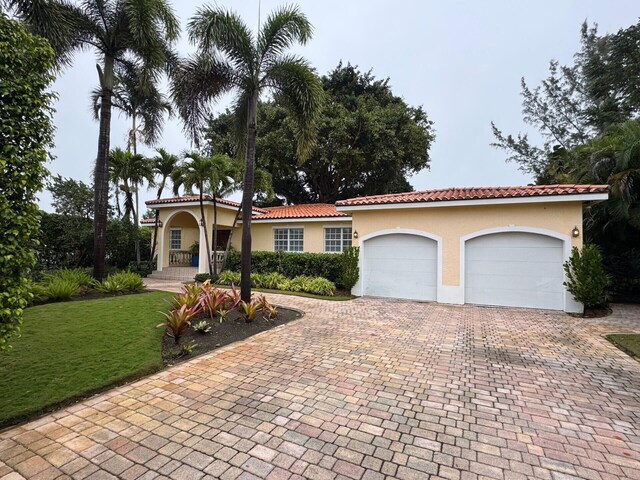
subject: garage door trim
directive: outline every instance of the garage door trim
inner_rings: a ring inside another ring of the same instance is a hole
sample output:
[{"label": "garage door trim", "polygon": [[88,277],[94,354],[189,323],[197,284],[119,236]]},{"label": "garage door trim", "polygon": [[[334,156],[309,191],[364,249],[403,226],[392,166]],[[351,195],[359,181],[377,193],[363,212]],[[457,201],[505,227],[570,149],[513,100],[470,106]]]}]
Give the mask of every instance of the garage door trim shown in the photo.
[{"label": "garage door trim", "polygon": [[437,266],[436,301],[439,301],[442,287],[442,237],[434,234],[418,230],[400,228],[388,229],[373,232],[360,238],[359,265],[361,279],[359,279],[360,287],[360,296],[364,296],[364,289],[366,284],[365,273],[365,261],[364,252],[366,245],[366,241],[376,237],[397,234],[402,234],[411,235],[428,238],[436,242]]},{"label": "garage door trim", "polygon": [[[462,303],[466,303],[465,292],[465,279],[466,275],[465,264],[466,241],[479,237],[492,234],[513,232],[537,234],[558,239],[563,242],[563,263],[569,260],[571,252],[571,239],[569,235],[564,235],[558,232],[542,228],[521,226],[508,226],[504,227],[492,228],[474,232],[460,238],[460,292],[462,296]],[[564,311],[580,311],[581,305],[575,301],[569,292],[565,290],[563,306]],[[566,281],[566,274],[563,281]]]}]

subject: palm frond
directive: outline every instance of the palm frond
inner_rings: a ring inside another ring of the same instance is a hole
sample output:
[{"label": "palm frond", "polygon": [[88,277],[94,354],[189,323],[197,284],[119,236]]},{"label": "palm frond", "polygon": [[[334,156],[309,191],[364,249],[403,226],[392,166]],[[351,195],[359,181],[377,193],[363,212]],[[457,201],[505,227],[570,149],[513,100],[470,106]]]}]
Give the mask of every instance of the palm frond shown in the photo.
[{"label": "palm frond", "polygon": [[276,100],[282,103],[291,113],[296,123],[297,154],[300,162],[304,161],[310,154],[315,144],[317,133],[317,125],[324,100],[324,93],[321,82],[305,59],[295,56],[285,56],[273,62],[266,71],[262,79],[262,83],[265,87],[272,88],[275,92]]},{"label": "palm frond", "polygon": [[284,51],[292,46],[296,43],[304,44],[311,38],[313,31],[312,26],[305,15],[294,5],[285,5],[276,10],[269,15],[261,30],[259,35],[257,48],[259,57],[264,64],[269,65],[279,57]]},{"label": "palm frond", "polygon": [[177,107],[178,112],[183,121],[184,129],[198,147],[200,138],[201,129],[211,114],[211,102],[217,100],[220,96],[234,87],[238,86],[234,69],[228,62],[218,57],[208,54],[201,54],[194,57],[181,61],[175,70],[171,83],[171,94]]},{"label": "palm frond", "polygon": [[223,53],[234,66],[245,74],[252,74],[255,70],[256,55],[251,33],[238,14],[218,7],[202,6],[189,21],[188,28],[190,41],[196,45],[200,51],[212,54],[219,52]]}]

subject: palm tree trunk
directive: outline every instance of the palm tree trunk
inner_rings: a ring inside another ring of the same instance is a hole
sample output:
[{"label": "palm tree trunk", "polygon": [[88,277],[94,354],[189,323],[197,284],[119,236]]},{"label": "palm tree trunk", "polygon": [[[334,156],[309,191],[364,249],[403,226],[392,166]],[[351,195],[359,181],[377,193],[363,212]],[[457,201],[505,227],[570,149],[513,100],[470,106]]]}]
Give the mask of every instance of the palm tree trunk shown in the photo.
[{"label": "palm tree trunk", "polygon": [[[150,262],[153,262],[155,256],[156,250],[156,246],[158,231],[159,213],[159,209],[155,209],[155,220],[153,238],[151,254],[150,258]],[[160,200],[165,184],[165,179],[163,179],[158,189],[157,195],[157,199]]]},{"label": "palm tree trunk", "polygon": [[[139,186],[136,186],[135,197],[134,224],[136,228],[135,250],[136,252],[136,263],[138,270],[140,269],[141,257],[139,231],[139,191],[138,193]],[[131,141],[133,154],[136,155],[137,153],[136,125],[136,116],[135,111],[132,115],[132,132]]]},{"label": "palm tree trunk", "polygon": [[224,271],[228,255],[232,241],[233,233],[237,225],[242,209],[242,205],[240,205],[237,210],[229,236],[226,244],[225,251],[221,268],[221,271]]},{"label": "palm tree trunk", "polygon": [[216,275],[218,274],[217,263],[217,236],[218,232],[217,223],[217,199],[215,195],[213,195],[214,220],[213,231],[213,249],[215,257],[213,260],[213,274]]},{"label": "palm tree trunk", "polygon": [[204,229],[206,248],[208,265],[209,265],[209,273],[212,274],[211,257],[210,245],[209,242],[206,221],[204,213],[203,198],[203,190],[204,186],[202,181],[199,186],[200,193],[199,194],[200,207],[201,215],[201,219],[202,225]]},{"label": "palm tree trunk", "polygon": [[252,248],[251,227],[252,204],[253,196],[254,170],[256,138],[256,124],[258,97],[258,92],[255,91],[250,94],[248,102],[247,129],[247,146],[245,166],[242,203],[243,221],[241,249],[241,280],[240,284],[242,301],[250,302],[251,298],[251,252]]},{"label": "palm tree trunk", "polygon": [[113,59],[107,56],[105,60],[103,75],[100,114],[100,121],[98,145],[94,175],[94,248],[93,277],[99,280],[103,279],[105,272],[105,258],[107,222],[109,191],[109,164],[108,157],[110,145],[110,130],[112,99],[113,75]]}]

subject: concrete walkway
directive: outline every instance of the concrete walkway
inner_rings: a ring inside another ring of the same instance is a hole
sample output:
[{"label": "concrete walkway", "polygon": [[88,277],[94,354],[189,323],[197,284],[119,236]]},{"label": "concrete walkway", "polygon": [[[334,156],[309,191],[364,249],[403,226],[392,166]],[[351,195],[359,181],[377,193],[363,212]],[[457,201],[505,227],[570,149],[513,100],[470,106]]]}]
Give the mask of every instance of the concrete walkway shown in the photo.
[{"label": "concrete walkway", "polygon": [[[577,319],[559,312],[443,305],[374,299],[334,302],[276,295],[271,300],[306,311],[302,319],[203,356],[0,434],[0,478],[5,480],[71,478],[273,479],[416,479],[435,478],[462,479],[613,479],[640,478],[640,364],[609,344],[601,335],[614,331],[640,331],[640,307],[619,306],[605,319]],[[177,282],[149,285],[174,290],[181,286]]]}]

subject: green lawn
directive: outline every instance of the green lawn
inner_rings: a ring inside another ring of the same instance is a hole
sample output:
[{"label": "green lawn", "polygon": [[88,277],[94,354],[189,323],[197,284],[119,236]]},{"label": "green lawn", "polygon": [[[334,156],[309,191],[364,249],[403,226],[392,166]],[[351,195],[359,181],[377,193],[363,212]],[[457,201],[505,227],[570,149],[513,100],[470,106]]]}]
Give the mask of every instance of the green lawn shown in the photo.
[{"label": "green lawn", "polygon": [[607,339],[630,355],[640,359],[640,334],[612,334],[607,336]]},{"label": "green lawn", "polygon": [[9,352],[0,354],[0,426],[12,423],[63,401],[82,396],[117,382],[156,370],[162,366],[161,341],[163,329],[154,328],[163,318],[159,312],[168,310],[168,306],[164,301],[173,295],[166,292],[152,292],[135,295],[130,295],[91,300],[47,304],[28,308],[25,312],[21,337],[12,339],[13,349]]}]

